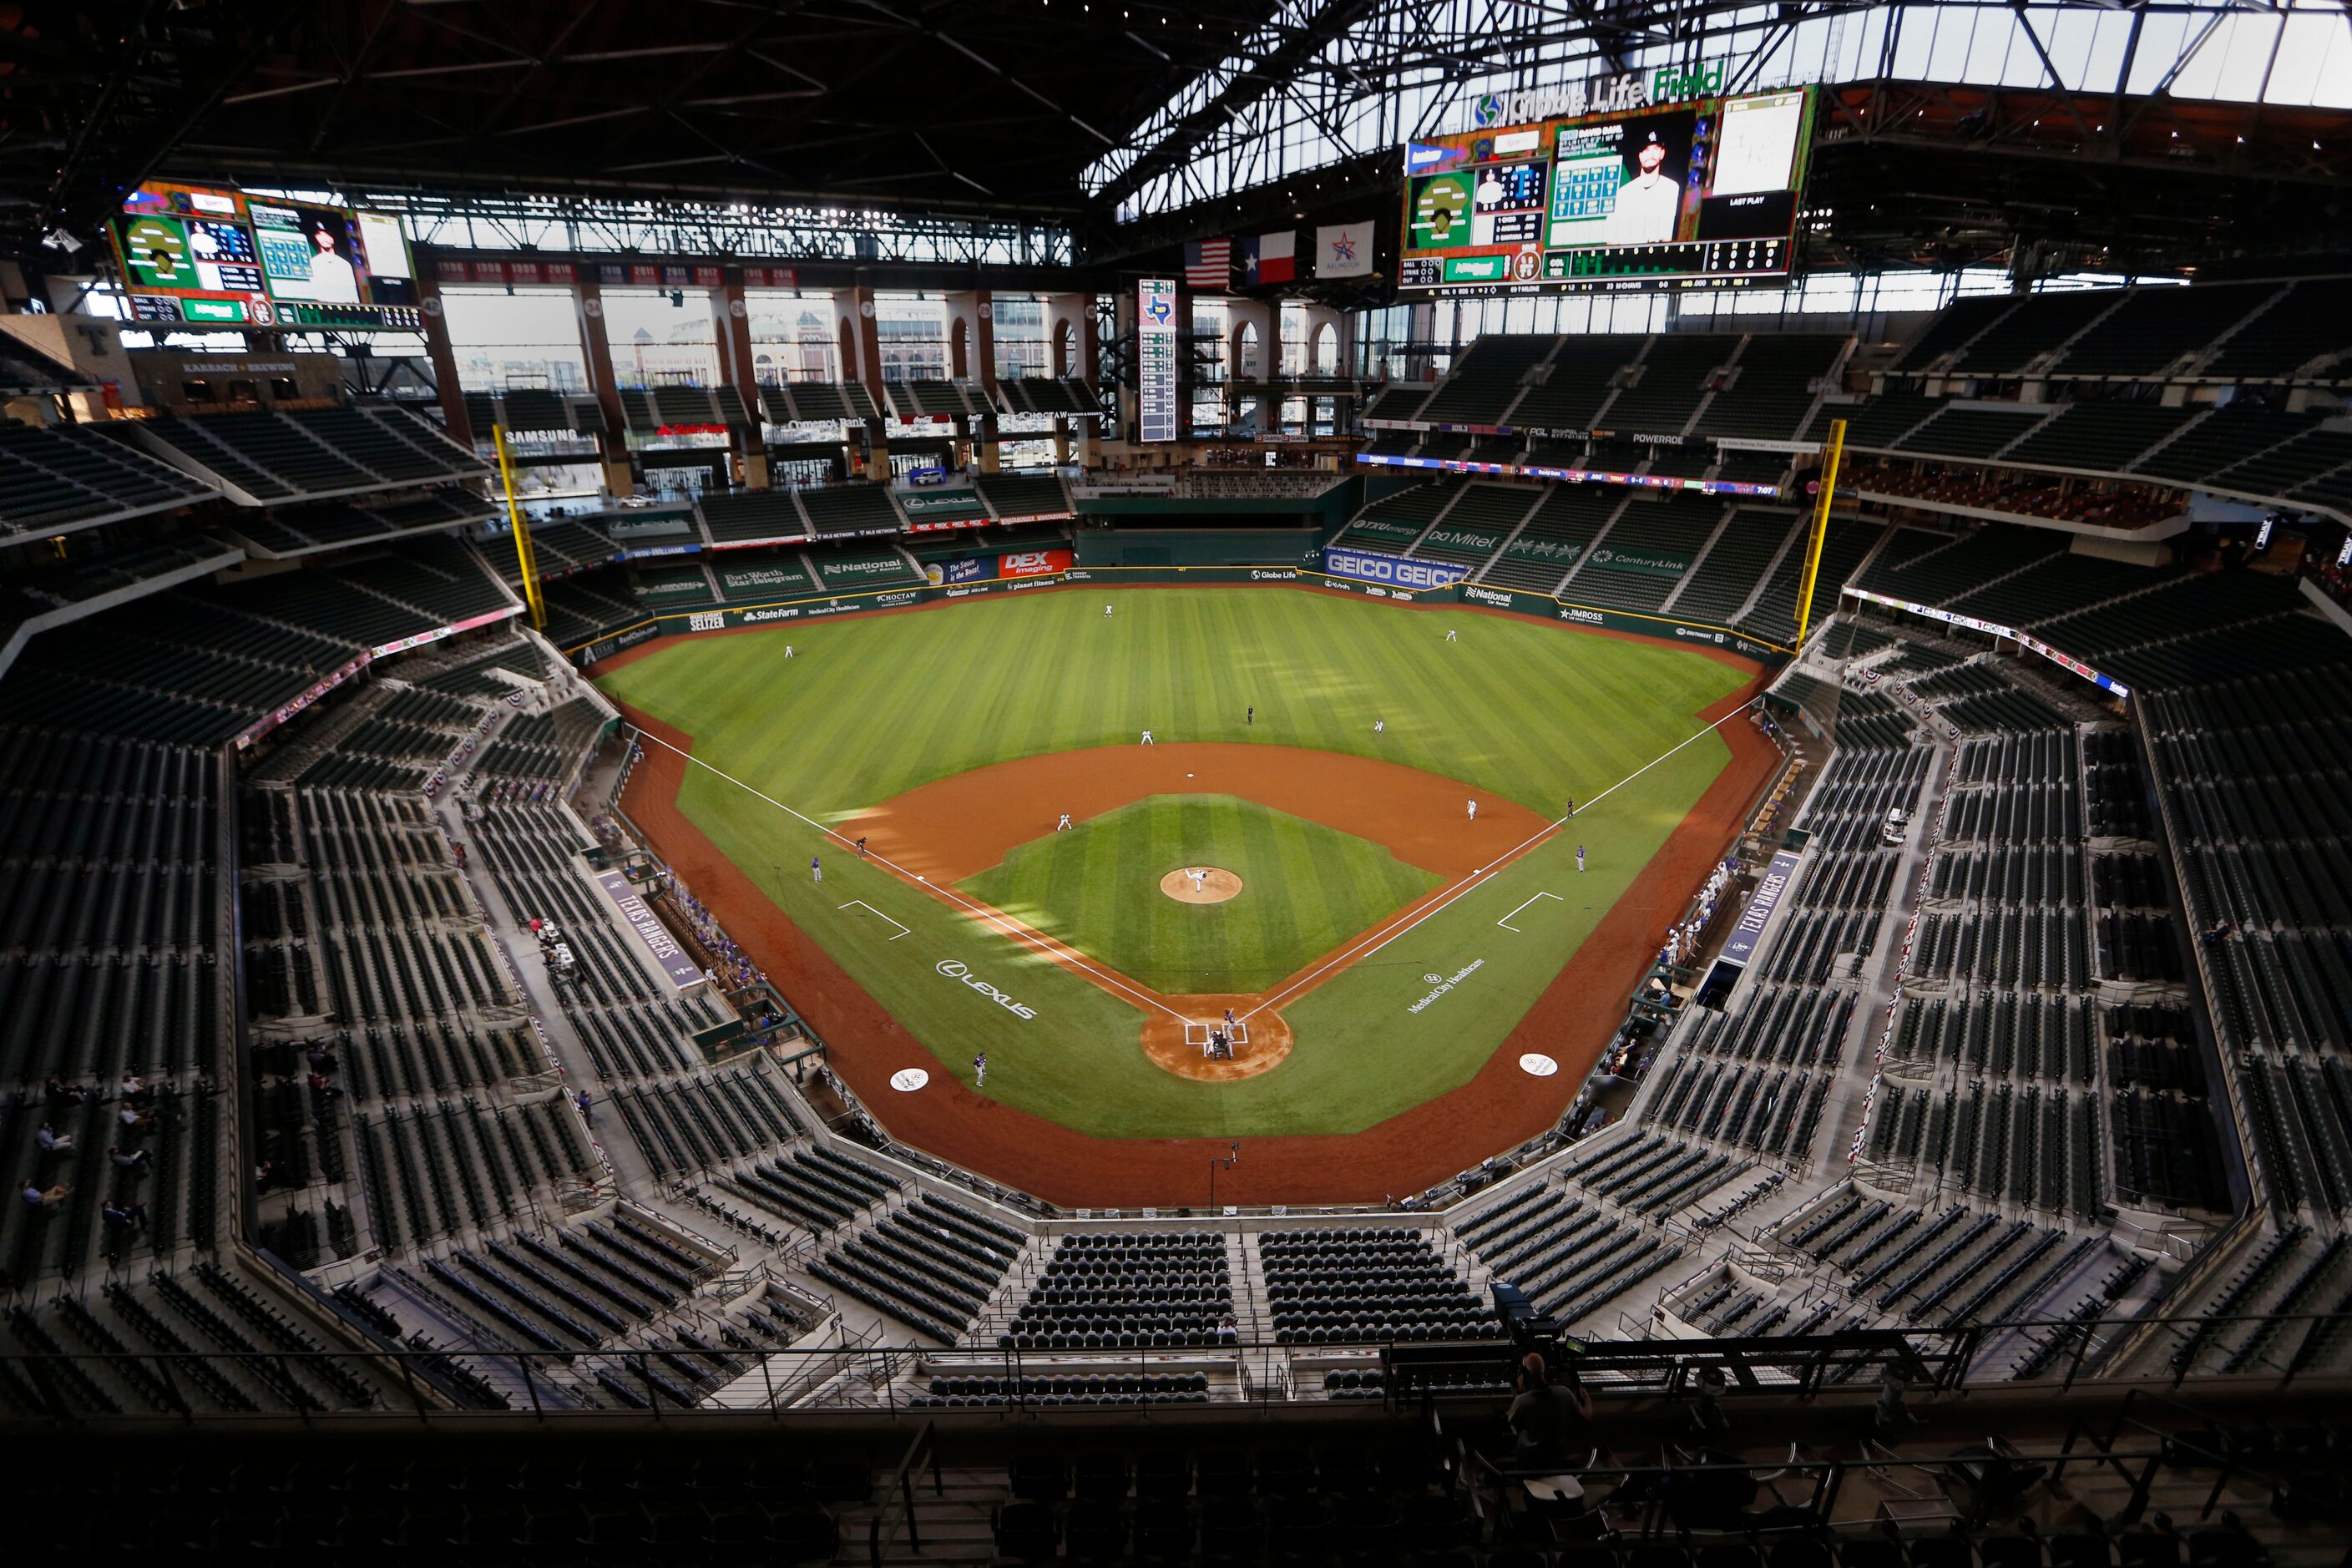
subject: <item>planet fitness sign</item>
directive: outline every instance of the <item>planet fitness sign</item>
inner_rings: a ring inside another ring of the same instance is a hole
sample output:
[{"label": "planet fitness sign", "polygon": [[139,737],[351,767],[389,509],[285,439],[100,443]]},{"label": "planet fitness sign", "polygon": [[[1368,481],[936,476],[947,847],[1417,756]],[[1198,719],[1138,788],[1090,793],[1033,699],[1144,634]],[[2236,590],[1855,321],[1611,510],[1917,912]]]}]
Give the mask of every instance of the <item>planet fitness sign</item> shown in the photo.
[{"label": "planet fitness sign", "polygon": [[1324,571],[1328,575],[1412,591],[1421,591],[1449,586],[1469,576],[1467,566],[1328,546],[1323,551]]}]

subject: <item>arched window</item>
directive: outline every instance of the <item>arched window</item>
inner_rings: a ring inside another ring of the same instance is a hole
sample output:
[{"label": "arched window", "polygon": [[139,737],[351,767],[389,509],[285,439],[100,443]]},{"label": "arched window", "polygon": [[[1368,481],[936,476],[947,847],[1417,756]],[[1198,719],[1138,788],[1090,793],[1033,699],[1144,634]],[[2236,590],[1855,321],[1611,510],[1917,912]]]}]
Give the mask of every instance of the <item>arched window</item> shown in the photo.
[{"label": "arched window", "polygon": [[1058,368],[1056,374],[1062,376],[1075,376],[1081,374],[1077,363],[1077,342],[1073,322],[1066,318],[1055,322],[1054,333],[1055,363]]},{"label": "arched window", "polygon": [[1336,374],[1339,368],[1339,335],[1336,324],[1327,321],[1316,329],[1312,340],[1312,374],[1325,376]]},{"label": "arched window", "polygon": [[1260,347],[1255,323],[1244,321],[1235,338],[1234,352],[1235,375],[1241,379],[1255,380],[1260,376],[1259,351]]}]

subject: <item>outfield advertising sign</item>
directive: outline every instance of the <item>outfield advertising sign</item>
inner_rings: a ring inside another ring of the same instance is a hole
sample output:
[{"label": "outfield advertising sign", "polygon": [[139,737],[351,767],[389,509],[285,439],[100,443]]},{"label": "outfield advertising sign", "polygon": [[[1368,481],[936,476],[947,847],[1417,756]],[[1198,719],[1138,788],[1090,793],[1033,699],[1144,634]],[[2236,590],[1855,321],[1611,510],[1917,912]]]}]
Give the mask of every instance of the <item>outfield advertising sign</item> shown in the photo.
[{"label": "outfield advertising sign", "polygon": [[981,581],[988,576],[990,562],[982,558],[958,558],[944,563],[941,581],[950,584]]},{"label": "outfield advertising sign", "polygon": [[1027,578],[1058,574],[1067,571],[1074,563],[1074,552],[1066,547],[1004,553],[998,558],[998,575],[1009,578]]},{"label": "outfield advertising sign", "polygon": [[1622,573],[1678,579],[1686,574],[1691,563],[1690,558],[1652,550],[1632,550],[1603,548],[1592,551],[1587,561],[1588,566]]},{"label": "outfield advertising sign", "polygon": [[1452,563],[1426,561],[1328,545],[1324,551],[1324,571],[1331,576],[1414,592],[1449,587],[1469,575],[1468,567]]}]

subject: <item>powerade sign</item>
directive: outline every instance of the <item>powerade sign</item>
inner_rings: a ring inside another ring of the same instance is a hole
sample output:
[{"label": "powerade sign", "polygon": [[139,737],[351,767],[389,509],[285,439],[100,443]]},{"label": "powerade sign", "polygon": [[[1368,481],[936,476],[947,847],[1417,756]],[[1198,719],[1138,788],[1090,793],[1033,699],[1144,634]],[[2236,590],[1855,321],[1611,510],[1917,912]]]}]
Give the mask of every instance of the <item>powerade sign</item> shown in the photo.
[{"label": "powerade sign", "polygon": [[1326,546],[1323,552],[1323,570],[1331,576],[1413,591],[1430,590],[1450,586],[1470,574],[1467,566]]}]

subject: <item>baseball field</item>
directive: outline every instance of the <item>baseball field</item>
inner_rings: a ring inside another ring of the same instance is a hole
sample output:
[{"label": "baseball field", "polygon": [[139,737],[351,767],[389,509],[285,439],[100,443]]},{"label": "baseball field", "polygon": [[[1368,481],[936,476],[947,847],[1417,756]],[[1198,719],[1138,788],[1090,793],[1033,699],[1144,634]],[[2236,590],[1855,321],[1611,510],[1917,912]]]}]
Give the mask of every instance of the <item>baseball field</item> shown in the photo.
[{"label": "baseball field", "polygon": [[[1687,648],[1463,610],[1404,610],[1326,592],[1240,587],[1065,591],[666,642],[600,670],[599,684],[691,763],[658,745],[630,806],[707,900],[741,878],[790,924],[754,956],[833,1038],[836,1066],[891,1125],[927,1096],[1029,1116],[1098,1140],[1233,1139],[1360,1133],[1470,1082],[1522,1025],[1604,919],[1649,934],[1675,917],[1695,879],[1645,878],[1630,912],[1626,894],[1725,770],[1743,725],[1711,731],[1753,672]],[[1230,1008],[1247,1037],[1229,1060],[1207,1061],[1200,1046]],[[1591,1008],[1613,1019],[1642,963],[1621,960]],[[1562,1059],[1558,1081],[1522,1078],[1528,1097],[1559,1102],[1587,1064]],[[844,975],[864,997],[825,1016]],[[924,1088],[894,1092],[889,1078],[920,1067]],[[716,856],[664,842],[664,821]]]}]

